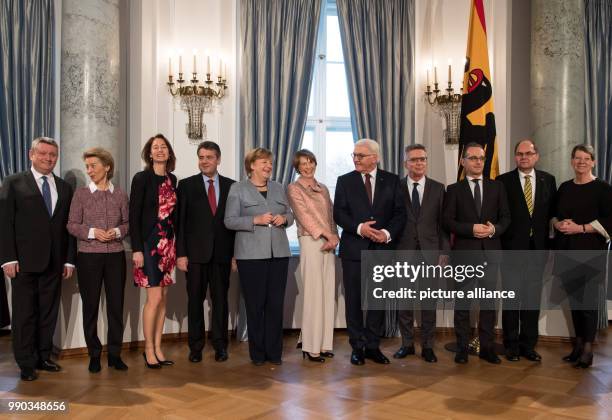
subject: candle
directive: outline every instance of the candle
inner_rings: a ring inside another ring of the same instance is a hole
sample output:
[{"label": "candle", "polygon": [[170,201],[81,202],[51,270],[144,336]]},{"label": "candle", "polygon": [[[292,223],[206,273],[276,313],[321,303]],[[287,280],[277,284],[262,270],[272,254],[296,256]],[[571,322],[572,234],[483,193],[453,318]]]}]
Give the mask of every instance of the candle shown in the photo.
[{"label": "candle", "polygon": [[194,49],[193,52],[193,73],[197,73],[197,66],[196,61],[197,53],[197,49]]},{"label": "candle", "polygon": [[211,70],[210,72],[210,57],[211,56],[207,55],[207,74],[210,74]]},{"label": "candle", "polygon": [[429,75],[429,70],[427,67],[426,72],[426,86],[428,87],[430,86]]},{"label": "candle", "polygon": [[169,60],[169,74],[171,77],[172,73],[172,60],[170,55]]},{"label": "candle", "polygon": [[437,68],[438,67],[434,66],[434,84],[437,84],[438,83],[437,78]]},{"label": "candle", "polygon": [[448,83],[450,84],[452,80],[452,72],[451,68],[452,60],[450,57],[448,60]]},{"label": "candle", "polygon": [[182,66],[182,55],[179,55],[179,73],[181,74],[183,73]]},{"label": "candle", "polygon": [[222,61],[220,57],[219,61],[219,65],[218,76],[221,77],[222,77]]},{"label": "candle", "polygon": [[223,77],[224,75],[223,79],[226,80],[228,76],[227,67],[227,63],[225,63],[224,68],[224,73]]}]

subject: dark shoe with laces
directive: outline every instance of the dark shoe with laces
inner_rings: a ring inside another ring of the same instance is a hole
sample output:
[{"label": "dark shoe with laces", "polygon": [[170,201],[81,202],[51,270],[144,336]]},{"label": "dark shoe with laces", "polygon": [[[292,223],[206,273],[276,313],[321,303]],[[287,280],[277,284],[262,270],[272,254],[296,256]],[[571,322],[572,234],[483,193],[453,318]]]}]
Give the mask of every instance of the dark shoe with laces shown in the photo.
[{"label": "dark shoe with laces", "polygon": [[223,349],[220,349],[215,351],[215,355],[214,357],[216,362],[223,362],[228,360],[228,354],[227,350]]},{"label": "dark shoe with laces", "polygon": [[189,361],[193,363],[197,363],[202,361],[202,352],[200,351],[190,351],[189,358],[188,356]]},{"label": "dark shoe with laces", "polygon": [[88,368],[89,372],[93,373],[97,373],[101,371],[101,366],[100,357],[91,357],[90,360]]},{"label": "dark shoe with laces", "polygon": [[58,364],[49,359],[45,360],[39,361],[36,368],[39,370],[42,370],[50,372],[58,372],[61,370],[61,366]]},{"label": "dark shoe with laces", "polygon": [[21,371],[20,376],[21,380],[26,381],[33,381],[37,379],[37,375],[34,369],[32,368],[22,368]]},{"label": "dark shoe with laces", "polygon": [[432,348],[423,348],[422,351],[421,356],[426,362],[431,363],[435,363],[438,361],[436,356]]},{"label": "dark shoe with laces", "polygon": [[377,348],[378,349],[366,349],[364,353],[364,357],[375,362],[375,363],[382,364],[390,364],[390,362],[388,358]]},{"label": "dark shoe with laces", "polygon": [[128,370],[128,367],[122,360],[119,356],[113,356],[109,355],[108,358],[108,367],[113,367],[117,370],[123,371]]},{"label": "dark shoe with laces", "polygon": [[479,355],[479,358],[486,361],[487,362],[493,364],[501,364],[501,360],[494,352],[490,351],[482,351],[482,349]]},{"label": "dark shoe with laces", "polygon": [[351,364],[360,366],[365,364],[364,355],[363,350],[358,350],[354,349],[352,352],[350,360]]},{"label": "dark shoe with laces", "polygon": [[518,362],[520,359],[518,351],[511,349],[507,349],[505,352],[505,358],[509,361],[514,362]]},{"label": "dark shoe with laces", "polygon": [[530,361],[535,362],[541,362],[542,358],[540,354],[534,350],[532,349],[533,350],[529,350],[521,351],[521,356]]},{"label": "dark shoe with laces", "polygon": [[454,359],[455,363],[460,364],[467,364],[468,362],[468,352],[467,350],[463,350],[458,352],[457,352]]},{"label": "dark shoe with laces", "polygon": [[402,346],[397,350],[393,356],[393,358],[400,359],[404,358],[409,355],[413,355],[415,354],[415,350],[414,346]]}]

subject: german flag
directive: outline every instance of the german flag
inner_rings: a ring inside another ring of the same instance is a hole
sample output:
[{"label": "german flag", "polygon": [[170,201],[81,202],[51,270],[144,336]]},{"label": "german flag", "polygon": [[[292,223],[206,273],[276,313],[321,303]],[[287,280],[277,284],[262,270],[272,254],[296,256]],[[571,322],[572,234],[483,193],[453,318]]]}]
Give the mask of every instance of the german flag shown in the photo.
[{"label": "german flag", "polygon": [[[492,87],[489,65],[486,28],[483,0],[472,0],[465,67],[464,71],[463,90],[461,106],[461,118],[459,148],[459,159],[460,161],[465,145],[471,142],[477,142],[484,147],[486,159],[483,176],[493,179],[499,174],[498,152],[496,138],[495,120],[493,110]],[[459,164],[458,180],[463,179],[464,175],[463,167]]]}]

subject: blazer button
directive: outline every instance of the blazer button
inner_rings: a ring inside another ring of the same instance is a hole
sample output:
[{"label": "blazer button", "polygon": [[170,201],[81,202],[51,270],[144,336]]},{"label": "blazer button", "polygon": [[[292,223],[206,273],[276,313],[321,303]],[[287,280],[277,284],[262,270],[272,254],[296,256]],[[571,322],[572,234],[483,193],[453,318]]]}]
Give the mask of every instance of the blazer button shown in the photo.
[{"label": "blazer button", "polygon": [[375,218],[372,216],[370,216],[370,220],[373,220]]}]

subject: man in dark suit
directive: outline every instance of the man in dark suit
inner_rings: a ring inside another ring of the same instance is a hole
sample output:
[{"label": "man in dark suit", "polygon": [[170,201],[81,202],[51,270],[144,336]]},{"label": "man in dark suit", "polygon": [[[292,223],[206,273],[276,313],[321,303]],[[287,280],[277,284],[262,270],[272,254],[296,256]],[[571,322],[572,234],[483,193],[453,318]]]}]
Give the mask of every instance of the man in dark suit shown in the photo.
[{"label": "man in dark suit", "polygon": [[[510,216],[505,189],[501,182],[482,177],[485,160],[485,151],[479,143],[470,143],[465,147],[461,162],[465,170],[466,176],[463,180],[448,186],[444,206],[444,225],[454,236],[453,250],[464,251],[473,251],[468,255],[454,256],[453,264],[460,263],[473,265],[486,263],[485,274],[482,279],[460,282],[455,282],[457,289],[470,290],[477,286],[490,290],[495,289],[499,267],[500,256],[495,250],[501,250],[501,236],[510,224]],[[495,364],[502,363],[493,348],[494,339],[495,313],[493,301],[481,299],[479,319],[480,358]],[[469,300],[455,301],[454,322],[458,348],[454,362],[463,364],[468,362],[468,345],[470,337],[469,308]]]},{"label": "man in dark suit", "polygon": [[355,170],[339,177],[337,181],[334,203],[334,220],[343,229],[340,244],[340,257],[342,262],[346,320],[350,343],[352,348],[351,363],[355,365],[363,365],[366,358],[386,365],[390,362],[379,349],[379,338],[385,314],[382,310],[367,310],[364,326],[361,304],[361,250],[387,250],[392,249],[393,242],[401,233],[405,223],[406,212],[398,176],[377,168],[379,157],[379,146],[374,140],[362,139],[355,143],[353,155]]},{"label": "man in dark suit", "polygon": [[[549,249],[549,222],[554,214],[556,187],[555,177],[546,172],[534,169],[540,157],[535,143],[528,138],[517,143],[514,151],[517,168],[497,177],[505,186],[511,213],[511,224],[501,237],[503,249],[523,252],[506,252],[502,266],[502,277],[505,290],[515,290],[521,299],[517,301],[508,301],[503,309],[502,320],[506,358],[510,361],[518,361],[521,355],[531,361],[541,361],[541,357],[535,350],[538,337],[539,308],[542,284],[542,277],[546,262],[545,250]],[[535,251],[526,258],[526,251]]]},{"label": "man in dark suit", "polygon": [[205,330],[203,304],[207,290],[210,286],[209,302],[212,307],[211,329],[212,333],[212,344],[215,350],[215,360],[221,362],[228,359],[228,291],[234,244],[234,231],[228,230],[224,224],[225,208],[230,186],[236,181],[222,176],[218,172],[218,167],[221,161],[221,150],[215,142],[205,141],[199,144],[197,151],[200,173],[180,181],[178,189],[177,267],[186,273],[188,301],[188,343],[190,348],[189,361],[200,363],[205,342]]},{"label": "man in dark suit", "polygon": [[[444,185],[426,176],[427,170],[427,150],[422,144],[414,144],[406,147],[404,164],[408,174],[401,184],[407,215],[406,225],[397,243],[397,249],[416,251],[414,264],[419,264],[423,261],[431,265],[445,265],[448,259],[449,243],[449,237],[442,225],[442,213],[445,190]],[[422,302],[421,315],[421,326],[422,358],[429,363],[438,361],[433,349],[436,320],[435,302],[431,301]],[[402,337],[402,347],[394,354],[394,358],[403,358],[409,355],[415,354],[414,341],[414,311],[410,309],[398,310],[398,318],[400,330]]]},{"label": "man in dark suit", "polygon": [[11,278],[12,300],[12,323],[14,356],[21,370],[21,380],[30,381],[37,379],[36,369],[56,372],[61,369],[59,365],[50,360],[60,301],[61,278],[70,278],[73,272],[76,253],[75,239],[68,234],[66,227],[73,192],[70,185],[52,173],[58,158],[58,145],[53,139],[43,137],[33,140],[29,154],[32,164],[32,169],[7,177],[0,188],[0,263],[5,275]]}]

